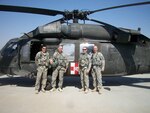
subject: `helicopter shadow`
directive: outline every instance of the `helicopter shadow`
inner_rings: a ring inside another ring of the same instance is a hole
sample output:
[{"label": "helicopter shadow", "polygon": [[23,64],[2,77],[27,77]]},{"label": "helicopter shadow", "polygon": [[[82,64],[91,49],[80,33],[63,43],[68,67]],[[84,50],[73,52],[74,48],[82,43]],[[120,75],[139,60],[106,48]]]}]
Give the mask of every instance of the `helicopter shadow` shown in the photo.
[{"label": "helicopter shadow", "polygon": [[123,86],[121,85],[126,86],[133,87],[146,89],[150,89],[150,86],[143,85],[143,83],[150,83],[150,78],[137,77],[135,78],[133,74],[133,77],[126,76],[112,77],[104,77],[103,80],[104,84],[103,82],[104,87],[115,86]]},{"label": "helicopter shadow", "polygon": [[[102,78],[104,90],[105,89],[109,91],[111,91],[111,86],[119,86],[123,85],[126,86],[139,88],[150,89],[150,86],[144,86],[143,84],[141,85],[137,83],[150,83],[150,78],[137,77],[135,78],[133,74],[133,77],[125,76],[121,75],[119,76],[114,76],[104,77]],[[66,77],[64,80],[64,87],[70,86],[74,86],[78,88],[81,88],[80,77]],[[90,89],[93,89],[93,80],[91,76],[89,78],[90,85]]]},{"label": "helicopter shadow", "polygon": [[15,77],[9,76],[4,75],[6,76],[4,77],[0,77],[0,86],[10,85],[14,85],[24,87],[34,87],[35,83],[35,79],[31,79],[24,77],[18,76],[16,75]]},{"label": "helicopter shadow", "polygon": [[[139,88],[150,89],[150,86],[146,86],[137,83],[150,83],[150,78],[137,77],[135,78],[133,74],[133,77],[125,76],[105,77],[102,78],[103,82],[104,89],[109,90],[107,91],[111,91],[111,86],[119,86],[123,85],[126,86]],[[0,86],[10,85],[14,85],[22,87],[34,87],[35,85],[35,79],[30,79],[25,77],[17,76],[13,77],[3,76],[5,77],[0,77]],[[63,87],[73,86],[79,88],[81,88],[81,84],[80,77],[74,76],[65,76],[64,79]],[[89,78],[90,85],[90,89],[93,89],[92,82],[93,84],[93,80],[91,76]],[[48,90],[52,87],[50,86],[49,86]]]}]

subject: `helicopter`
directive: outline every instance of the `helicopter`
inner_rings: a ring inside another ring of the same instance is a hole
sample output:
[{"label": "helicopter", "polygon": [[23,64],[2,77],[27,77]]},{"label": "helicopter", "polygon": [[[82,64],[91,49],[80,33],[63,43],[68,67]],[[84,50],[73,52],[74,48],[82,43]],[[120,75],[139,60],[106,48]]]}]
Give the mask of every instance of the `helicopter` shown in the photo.
[{"label": "helicopter", "polygon": [[[69,61],[68,69],[65,75],[72,75],[74,76],[79,75],[78,64],[78,60],[83,47],[86,46],[88,50],[89,57],[92,53],[92,49],[94,45],[97,45],[100,50],[104,56],[105,60],[105,71],[103,72],[103,76],[119,76],[132,74],[143,73],[149,73],[150,71],[150,39],[142,34],[141,35],[140,29],[137,30],[125,28],[119,28],[104,22],[97,20],[88,18],[89,15],[100,12],[113,9],[143,5],[149,5],[150,2],[140,2],[138,3],[128,4],[110,7],[89,11],[76,10],[70,11],[65,10],[65,11],[38,8],[19,6],[4,5],[0,5],[0,11],[4,11],[15,12],[36,14],[45,15],[51,16],[62,15],[62,18],[56,20],[44,25],[40,26],[28,33],[24,33],[21,37],[12,39],[7,42],[5,46],[1,49],[0,54],[0,73],[2,74],[19,75],[31,77],[36,76],[36,72],[35,57],[36,53],[40,51],[42,43],[43,44],[47,45],[47,50],[51,57],[55,51],[60,44],[63,45],[63,51],[66,55]],[[86,24],[85,21],[91,21],[97,24]],[[83,20],[85,23],[79,23],[79,20]],[[52,71],[52,69],[49,69],[49,75]],[[69,21],[72,20],[72,23]]]}]

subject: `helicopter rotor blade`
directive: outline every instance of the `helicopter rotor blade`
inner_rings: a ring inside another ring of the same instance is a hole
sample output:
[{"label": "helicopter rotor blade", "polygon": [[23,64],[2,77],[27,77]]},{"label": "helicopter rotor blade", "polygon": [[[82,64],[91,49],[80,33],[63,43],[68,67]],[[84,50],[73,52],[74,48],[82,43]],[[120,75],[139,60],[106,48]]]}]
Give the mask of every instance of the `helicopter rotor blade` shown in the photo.
[{"label": "helicopter rotor blade", "polygon": [[4,5],[0,5],[0,11],[4,11],[17,12],[25,13],[38,14],[51,16],[62,15],[64,18],[64,20],[68,20],[72,19],[76,20],[79,19],[83,20],[88,17],[86,16],[94,13],[108,10],[120,8],[127,7],[142,5],[146,5],[150,4],[150,1],[146,1],[148,2],[142,2],[130,4],[121,5],[117,6],[109,7],[96,10],[90,11],[82,11],[84,12],[76,10],[70,11],[65,11],[53,10],[49,9],[37,8],[30,7],[18,6]]},{"label": "helicopter rotor blade", "polygon": [[85,20],[91,21],[94,22],[105,25],[106,26],[113,28],[118,29],[118,28],[112,25],[98,20],[86,18]]},{"label": "helicopter rotor blade", "polygon": [[0,11],[4,11],[15,12],[27,13],[36,14],[46,15],[50,16],[63,15],[64,15],[64,12],[63,11],[53,10],[48,9],[36,8],[29,7],[19,6],[4,5],[0,5]]},{"label": "helicopter rotor blade", "polygon": [[142,5],[146,5],[150,4],[150,1],[146,1],[148,2],[142,2],[130,4],[121,5],[117,6],[109,7],[101,9],[90,11],[89,10],[89,14],[93,14],[94,13],[108,10],[120,8],[128,7]]}]

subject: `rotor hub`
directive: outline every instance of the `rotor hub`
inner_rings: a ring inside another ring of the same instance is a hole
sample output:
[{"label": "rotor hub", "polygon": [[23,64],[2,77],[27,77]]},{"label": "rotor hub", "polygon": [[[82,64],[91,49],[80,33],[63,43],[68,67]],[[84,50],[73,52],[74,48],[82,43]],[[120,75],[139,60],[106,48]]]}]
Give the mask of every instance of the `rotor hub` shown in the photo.
[{"label": "rotor hub", "polygon": [[65,19],[67,20],[74,19],[72,20],[77,19],[84,20],[88,17],[86,16],[90,14],[89,13],[88,11],[74,10],[72,11],[65,11],[64,14]]}]

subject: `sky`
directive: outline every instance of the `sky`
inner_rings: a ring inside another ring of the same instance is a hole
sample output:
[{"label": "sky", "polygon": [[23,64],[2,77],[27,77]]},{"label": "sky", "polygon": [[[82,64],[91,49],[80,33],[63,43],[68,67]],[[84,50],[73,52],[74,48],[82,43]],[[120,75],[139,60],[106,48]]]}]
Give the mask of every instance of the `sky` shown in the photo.
[{"label": "sky", "polygon": [[[48,16],[33,14],[22,13],[6,12],[0,11],[0,49],[11,39],[13,38],[20,37],[24,34],[22,33],[27,33],[31,31],[37,27],[48,23],[54,20],[61,18],[62,16],[59,15],[54,17],[52,16]],[[120,27],[132,29],[138,29],[139,26],[141,29],[141,33],[150,38],[150,5],[144,5],[142,6],[138,6],[111,10],[100,12],[90,15],[89,18],[96,19],[106,23],[108,23],[117,27]],[[82,10],[94,10],[113,6],[126,4],[140,2],[147,1],[149,0],[0,0],[0,4],[6,5],[10,5],[23,6],[41,8],[58,10],[62,11],[67,10],[71,11],[75,9]]]}]

